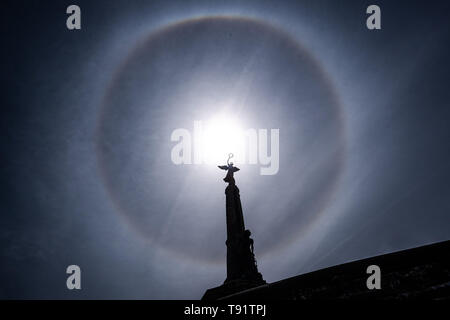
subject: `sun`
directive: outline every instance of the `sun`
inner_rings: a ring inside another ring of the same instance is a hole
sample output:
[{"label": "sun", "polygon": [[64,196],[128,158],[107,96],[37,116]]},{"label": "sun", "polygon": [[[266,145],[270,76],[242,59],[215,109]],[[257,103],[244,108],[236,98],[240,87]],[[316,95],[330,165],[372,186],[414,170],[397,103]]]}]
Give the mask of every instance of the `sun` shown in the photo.
[{"label": "sun", "polygon": [[201,144],[202,153],[204,162],[208,164],[223,164],[227,159],[229,154],[233,153],[234,157],[231,161],[239,164],[244,147],[244,133],[240,123],[236,118],[221,114],[209,119],[204,125],[204,127]]}]

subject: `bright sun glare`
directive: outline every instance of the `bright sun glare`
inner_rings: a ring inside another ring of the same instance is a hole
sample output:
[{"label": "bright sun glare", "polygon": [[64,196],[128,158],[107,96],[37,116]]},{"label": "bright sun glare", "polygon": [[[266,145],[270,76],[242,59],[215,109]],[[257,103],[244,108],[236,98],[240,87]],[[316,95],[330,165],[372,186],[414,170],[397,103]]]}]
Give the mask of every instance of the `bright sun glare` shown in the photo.
[{"label": "bright sun glare", "polygon": [[204,162],[211,164],[225,164],[229,154],[233,152],[234,156],[230,161],[238,164],[244,149],[244,133],[239,123],[236,119],[223,115],[215,117],[204,123],[202,138],[202,153]]}]

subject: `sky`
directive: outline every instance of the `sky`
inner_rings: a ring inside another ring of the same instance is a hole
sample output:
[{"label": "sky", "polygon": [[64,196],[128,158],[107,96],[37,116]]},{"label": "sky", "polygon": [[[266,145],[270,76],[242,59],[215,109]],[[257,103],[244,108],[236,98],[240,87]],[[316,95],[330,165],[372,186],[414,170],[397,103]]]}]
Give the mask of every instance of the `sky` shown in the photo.
[{"label": "sky", "polygon": [[[76,1],[81,10],[81,30],[66,29],[66,9],[72,1],[2,1],[1,20],[1,124],[0,299],[199,299],[208,288],[221,285],[226,277],[225,173],[215,166],[227,163],[175,164],[171,155],[177,143],[170,138],[175,129],[183,129],[194,136],[195,120],[207,124],[209,119],[222,115],[238,121],[242,129],[279,130],[279,144],[269,148],[273,155],[278,150],[279,167],[275,174],[261,175],[262,163],[241,163],[235,176],[240,192],[246,227],[252,231],[259,270],[268,283],[329,266],[450,239],[450,119],[449,4],[444,1],[344,1],[131,1]],[[366,29],[366,7],[376,3],[381,9],[381,30]],[[66,267],[75,264],[81,268],[81,290],[66,289]]]}]

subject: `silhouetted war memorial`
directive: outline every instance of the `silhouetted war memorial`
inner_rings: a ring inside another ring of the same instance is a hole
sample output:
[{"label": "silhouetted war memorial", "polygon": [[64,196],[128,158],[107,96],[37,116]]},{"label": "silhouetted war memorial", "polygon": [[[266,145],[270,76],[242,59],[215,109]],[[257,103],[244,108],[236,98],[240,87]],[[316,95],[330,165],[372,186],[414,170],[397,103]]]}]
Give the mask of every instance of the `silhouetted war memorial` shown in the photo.
[{"label": "silhouetted war memorial", "polygon": [[[450,241],[442,242],[347,263],[304,274],[269,284],[264,281],[262,276],[258,271],[253,249],[253,241],[250,237],[250,231],[245,229],[239,191],[234,181],[234,172],[240,170],[229,163],[230,155],[226,165],[218,167],[228,171],[224,181],[228,183],[225,192],[226,196],[227,250],[227,278],[221,286],[209,289],[205,293],[202,299],[206,301],[217,300],[294,300],[327,299],[353,299],[412,300],[417,299],[450,300]],[[380,283],[379,288],[369,288],[368,283],[371,277],[367,272],[369,266],[379,266],[380,274]]]},{"label": "silhouetted war memorial", "polygon": [[250,238],[251,232],[245,228],[239,190],[235,183],[234,173],[240,169],[233,166],[233,163],[229,161],[233,154],[230,154],[226,165],[218,167],[228,172],[223,180],[229,184],[225,189],[226,199],[226,213],[227,235],[226,245],[227,247],[227,276],[225,282],[221,286],[207,290],[203,297],[204,300],[215,300],[228,295],[258,286],[266,284],[262,276],[258,271],[255,256],[253,250],[253,239]]}]

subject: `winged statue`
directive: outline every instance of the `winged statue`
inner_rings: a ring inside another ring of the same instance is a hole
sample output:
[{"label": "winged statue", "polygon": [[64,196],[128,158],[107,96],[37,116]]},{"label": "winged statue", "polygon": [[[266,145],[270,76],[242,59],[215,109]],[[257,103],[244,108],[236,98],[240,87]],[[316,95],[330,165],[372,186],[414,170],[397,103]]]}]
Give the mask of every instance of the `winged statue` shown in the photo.
[{"label": "winged statue", "polygon": [[230,159],[234,156],[231,152],[228,156],[227,165],[218,166],[218,168],[228,171],[226,176],[223,180],[226,182],[230,183],[234,183],[235,182],[233,174],[241,169],[238,168],[233,166],[233,162],[230,162]]}]

